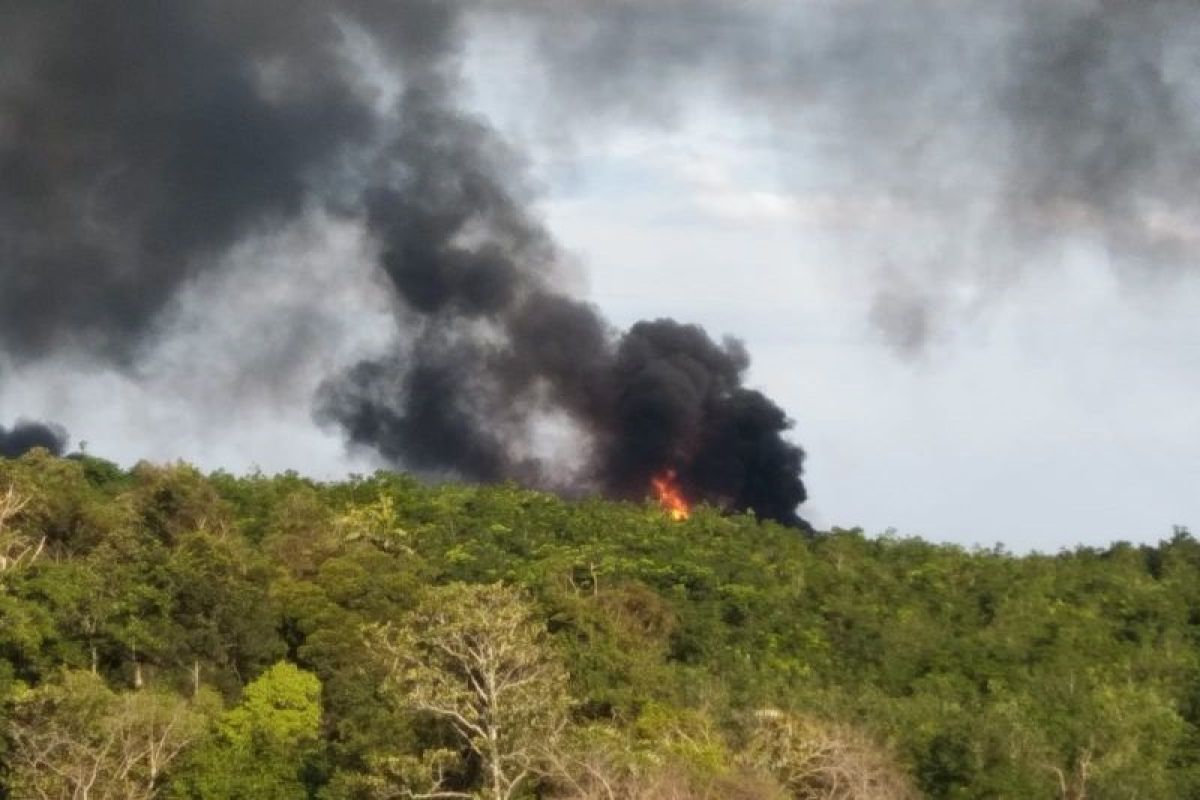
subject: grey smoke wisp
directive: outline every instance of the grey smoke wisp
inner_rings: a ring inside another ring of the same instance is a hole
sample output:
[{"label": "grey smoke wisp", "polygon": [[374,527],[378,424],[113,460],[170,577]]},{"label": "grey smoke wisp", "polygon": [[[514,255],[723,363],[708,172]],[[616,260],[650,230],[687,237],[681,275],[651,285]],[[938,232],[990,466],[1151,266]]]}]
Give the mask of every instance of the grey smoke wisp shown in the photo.
[{"label": "grey smoke wisp", "polygon": [[[1054,268],[1073,247],[1101,253],[1129,288],[1196,276],[1200,207],[1196,188],[1200,172],[1200,5],[1188,0],[958,0],[860,0],[856,2],[739,2],[587,3],[512,0],[505,13],[524,14],[547,80],[569,109],[554,122],[576,126],[580,138],[604,119],[617,126],[640,120],[669,127],[694,96],[716,91],[731,122],[761,120],[772,129],[782,183],[792,193],[839,200],[855,230],[853,244],[873,261],[871,320],[900,351],[919,352],[942,327],[965,323],[1035,270]],[[857,221],[864,207],[884,210],[869,222]]]}]

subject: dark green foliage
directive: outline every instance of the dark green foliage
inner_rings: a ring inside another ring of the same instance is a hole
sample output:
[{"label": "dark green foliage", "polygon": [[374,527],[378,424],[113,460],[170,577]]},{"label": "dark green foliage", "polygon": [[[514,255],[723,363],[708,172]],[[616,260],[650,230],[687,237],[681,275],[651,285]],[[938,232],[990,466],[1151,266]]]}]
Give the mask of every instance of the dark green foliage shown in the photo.
[{"label": "dark green foliage", "polygon": [[[813,535],[699,508],[686,523],[673,523],[655,507],[587,500],[574,503],[513,487],[428,486],[389,472],[328,485],[289,475],[205,476],[185,465],[121,468],[96,458],[32,455],[0,463],[0,493],[11,487],[30,502],[3,529],[20,542],[46,542],[39,556],[0,572],[0,699],[11,714],[28,692],[55,685],[63,669],[95,673],[116,693],[146,686],[190,699],[216,688],[230,710],[209,713],[208,732],[160,778],[160,796],[368,797],[390,774],[428,764],[454,738],[436,724],[381,699],[382,668],[366,651],[364,628],[411,617],[430,587],[501,582],[521,588],[543,616],[552,647],[569,670],[573,735],[604,754],[605,766],[626,777],[666,763],[653,779],[729,795],[736,783],[747,797],[780,797],[766,774],[737,759],[764,712],[804,721],[802,730],[845,732],[861,753],[877,744],[926,796],[937,798],[1054,798],[1085,789],[1095,797],[1194,797],[1200,792],[1200,544],[1182,528],[1158,546],[1093,548],[1024,557],[841,530]],[[252,782],[232,788],[235,772]],[[548,776],[544,793],[564,783]]]}]

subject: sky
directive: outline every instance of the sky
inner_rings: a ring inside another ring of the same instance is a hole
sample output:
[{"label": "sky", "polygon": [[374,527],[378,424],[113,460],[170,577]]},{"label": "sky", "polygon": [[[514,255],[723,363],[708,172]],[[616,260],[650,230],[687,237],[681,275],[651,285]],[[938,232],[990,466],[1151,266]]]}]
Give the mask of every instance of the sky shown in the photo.
[{"label": "sky", "polygon": [[[715,337],[739,337],[752,358],[744,383],[776,401],[794,423],[786,436],[805,450],[803,516],[820,529],[838,526],[1024,551],[1166,538],[1174,525],[1200,525],[1200,273],[1194,266],[1200,235],[1195,219],[1197,82],[1188,54],[1200,40],[1200,14],[1168,0],[1137,7],[1075,1],[1046,13],[1033,4],[904,2],[898,12],[865,0],[856,3],[800,2],[791,13],[760,3],[612,4],[613,16],[559,13],[536,3],[499,3],[471,16],[450,61],[461,84],[454,108],[482,122],[512,154],[527,215],[555,241],[553,286],[594,305],[617,331],[663,316],[700,324]],[[31,357],[15,348],[0,363],[0,423],[26,417],[58,421],[92,453],[124,463],[184,459],[207,469],[281,471],[333,478],[395,464],[372,447],[348,447],[345,431],[314,403],[331,375],[376,358],[411,330],[378,264],[378,229],[337,208],[310,203],[269,226],[252,226],[172,285],[138,337],[137,355],[112,357],[65,345]],[[382,108],[403,84],[358,33],[343,44]],[[570,462],[573,440],[550,426],[536,444]],[[15,289],[18,272],[0,267],[0,279]]]},{"label": "sky", "polygon": [[691,130],[626,143],[590,157],[546,202],[552,229],[588,265],[589,295],[622,323],[661,313],[698,320],[714,331],[734,333],[746,341],[754,358],[751,382],[781,402],[796,422],[795,436],[808,451],[806,517],[819,527],[856,527],[957,543],[1049,552],[1079,544],[1103,545],[1115,540],[1154,542],[1200,517],[1200,316],[1200,281],[1188,277],[1167,291],[1138,295],[1107,269],[1105,253],[1081,249],[1011,287],[994,306],[942,333],[919,354],[899,352],[871,322],[868,295],[841,271],[863,267],[853,263],[856,233],[778,190],[768,155],[758,159],[711,131]]}]

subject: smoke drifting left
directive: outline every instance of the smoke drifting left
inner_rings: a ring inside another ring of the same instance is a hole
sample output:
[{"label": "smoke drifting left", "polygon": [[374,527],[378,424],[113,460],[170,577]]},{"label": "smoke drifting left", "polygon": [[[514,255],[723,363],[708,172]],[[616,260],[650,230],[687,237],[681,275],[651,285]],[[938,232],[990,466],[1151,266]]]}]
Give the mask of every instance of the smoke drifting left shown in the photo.
[{"label": "smoke drifting left", "polygon": [[9,430],[0,424],[0,458],[16,458],[36,448],[43,448],[58,456],[62,455],[67,445],[67,433],[62,427],[53,424],[19,419]]},{"label": "smoke drifting left", "polygon": [[[803,452],[782,437],[790,424],[779,406],[742,384],[749,358],[737,342],[716,343],[697,327],[662,319],[615,332],[596,310],[557,289],[555,243],[531,212],[520,160],[482,120],[464,110],[459,69],[466,4],[433,0],[199,0],[187,4],[78,2],[68,5],[18,0],[0,9],[0,347],[18,362],[72,349],[130,370],[156,336],[158,320],[178,292],[248,237],[281,227],[314,209],[362,224],[377,248],[379,268],[395,297],[397,335],[393,350],[327,379],[318,398],[318,418],[342,425],[350,441],[416,471],[641,498],[654,474],[671,468],[690,497],[798,524]],[[536,438],[548,419],[577,431],[585,452],[582,466],[569,472],[537,455]],[[399,84],[394,98],[379,88],[382,73]]]}]

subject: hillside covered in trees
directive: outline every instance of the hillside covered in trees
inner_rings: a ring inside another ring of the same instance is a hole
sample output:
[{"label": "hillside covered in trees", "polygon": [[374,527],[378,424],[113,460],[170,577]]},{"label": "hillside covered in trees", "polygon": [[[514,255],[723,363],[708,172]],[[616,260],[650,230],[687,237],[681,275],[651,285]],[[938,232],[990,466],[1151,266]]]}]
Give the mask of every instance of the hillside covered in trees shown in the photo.
[{"label": "hillside covered in trees", "polygon": [[294,476],[203,475],[187,465],[120,467],[91,457],[61,459],[37,450],[0,468],[0,798],[274,798],[745,798],[1165,798],[1200,797],[1200,545],[1183,529],[1161,544],[1023,556],[838,530],[814,534],[704,509],[677,523],[655,505],[568,501],[510,486],[430,486],[391,472],[324,484]]}]

